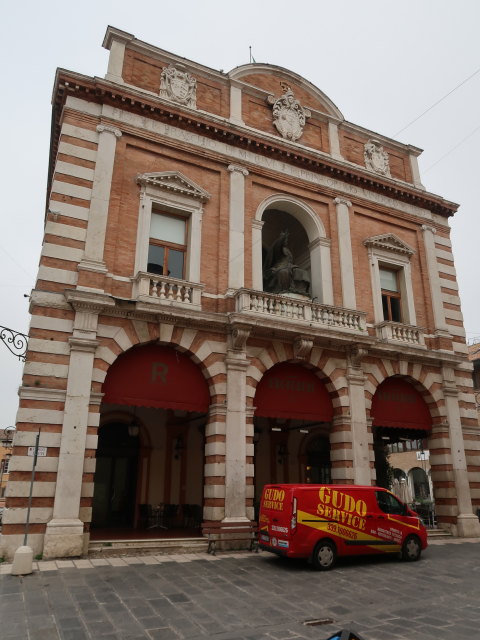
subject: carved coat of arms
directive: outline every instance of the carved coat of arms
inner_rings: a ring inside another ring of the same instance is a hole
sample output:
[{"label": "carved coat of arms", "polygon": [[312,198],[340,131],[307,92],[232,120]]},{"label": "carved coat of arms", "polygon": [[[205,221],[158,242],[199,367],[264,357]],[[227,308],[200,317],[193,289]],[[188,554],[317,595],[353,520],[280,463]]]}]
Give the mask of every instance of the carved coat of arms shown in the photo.
[{"label": "carved coat of arms", "polygon": [[364,159],[366,168],[379,174],[389,177],[391,177],[388,154],[380,143],[374,140],[369,140],[364,146]]},{"label": "carved coat of arms", "polygon": [[281,97],[277,99],[273,96],[268,96],[268,103],[273,105],[273,124],[282,137],[294,142],[302,136],[306,120],[312,114],[309,110],[301,106],[298,100],[296,100],[293,92],[288,86],[285,92]]},{"label": "carved coat of arms", "polygon": [[196,108],[196,79],[187,72],[179,70],[175,66],[171,65],[164,68],[161,74],[160,97],[165,98],[192,108]]}]

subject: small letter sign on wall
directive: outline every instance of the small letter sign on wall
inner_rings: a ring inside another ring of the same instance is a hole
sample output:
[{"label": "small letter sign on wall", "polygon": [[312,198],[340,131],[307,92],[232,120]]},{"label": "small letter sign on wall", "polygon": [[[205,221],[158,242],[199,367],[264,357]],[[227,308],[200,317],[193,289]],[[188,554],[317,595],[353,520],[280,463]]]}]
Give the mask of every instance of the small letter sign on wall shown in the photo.
[{"label": "small letter sign on wall", "polygon": [[[46,457],[48,448],[46,447],[38,447],[37,456],[40,457]],[[34,457],[35,455],[35,446],[32,446],[28,447],[28,456]]]}]

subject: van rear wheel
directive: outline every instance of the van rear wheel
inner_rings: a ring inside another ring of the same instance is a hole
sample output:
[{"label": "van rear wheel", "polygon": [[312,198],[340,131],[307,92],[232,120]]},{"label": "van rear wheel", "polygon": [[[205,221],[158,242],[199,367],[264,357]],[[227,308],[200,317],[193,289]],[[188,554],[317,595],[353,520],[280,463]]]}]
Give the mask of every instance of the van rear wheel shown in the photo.
[{"label": "van rear wheel", "polygon": [[415,561],[419,560],[421,553],[421,545],[420,541],[418,537],[414,535],[409,535],[405,540],[402,547],[401,556],[403,560],[408,561]]},{"label": "van rear wheel", "polygon": [[335,546],[333,542],[327,539],[325,539],[318,542],[314,550],[312,558],[312,562],[315,569],[323,571],[331,569],[335,563],[337,554]]}]

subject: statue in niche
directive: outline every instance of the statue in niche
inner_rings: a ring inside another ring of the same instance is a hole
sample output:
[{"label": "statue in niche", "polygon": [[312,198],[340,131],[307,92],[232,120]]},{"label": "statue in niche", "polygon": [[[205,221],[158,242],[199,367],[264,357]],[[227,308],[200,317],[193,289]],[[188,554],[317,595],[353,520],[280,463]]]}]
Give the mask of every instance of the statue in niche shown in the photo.
[{"label": "statue in niche", "polygon": [[287,230],[281,232],[279,236],[268,250],[263,270],[264,290],[271,293],[296,293],[308,296],[310,289],[310,277],[307,271],[294,264],[293,259],[293,255],[288,246],[289,231]]}]

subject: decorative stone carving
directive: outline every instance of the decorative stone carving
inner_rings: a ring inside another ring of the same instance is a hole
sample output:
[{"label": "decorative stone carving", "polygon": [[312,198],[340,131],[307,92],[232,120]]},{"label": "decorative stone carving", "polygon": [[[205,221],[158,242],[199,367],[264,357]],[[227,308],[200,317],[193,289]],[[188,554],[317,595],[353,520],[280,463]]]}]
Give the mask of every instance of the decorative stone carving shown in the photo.
[{"label": "decorative stone carving", "polygon": [[172,65],[164,68],[161,74],[160,97],[186,106],[192,108],[196,108],[196,79],[187,72],[179,69]]},{"label": "decorative stone carving", "polygon": [[301,106],[298,100],[296,100],[293,92],[289,86],[284,86],[285,93],[278,99],[271,95],[267,97],[267,102],[273,106],[273,123],[276,128],[282,137],[291,141],[295,141],[301,137],[303,133],[303,129],[306,123],[306,119],[311,116],[310,110]]},{"label": "decorative stone carving", "polygon": [[416,252],[410,246],[405,243],[393,233],[387,233],[367,238],[363,243],[366,247],[378,249],[402,255],[411,256]]},{"label": "decorative stone carving", "polygon": [[382,145],[377,141],[370,139],[364,146],[364,155],[365,165],[367,169],[384,176],[391,177],[388,153],[384,150]]},{"label": "decorative stone carving", "polygon": [[356,368],[360,368],[362,360],[368,355],[368,351],[366,347],[358,344],[353,344],[348,350],[348,362],[351,367]]},{"label": "decorative stone carving", "polygon": [[109,133],[113,134],[116,138],[120,138],[122,136],[122,132],[116,127],[108,125],[100,124],[98,125],[97,125],[96,129],[99,134],[104,133]]},{"label": "decorative stone carving", "polygon": [[143,186],[149,185],[169,191],[175,192],[184,196],[190,197],[204,202],[211,197],[209,193],[193,181],[180,172],[176,171],[166,171],[164,172],[158,172],[141,174],[137,176],[137,183]]},{"label": "decorative stone carving", "polygon": [[242,325],[238,324],[233,326],[231,333],[231,342],[233,349],[238,350],[244,351],[245,349],[246,343],[251,331],[251,327],[246,325]]},{"label": "decorative stone carving", "polygon": [[308,337],[300,335],[295,338],[293,347],[294,349],[294,357],[297,359],[306,359],[309,355],[313,347],[313,340]]}]

